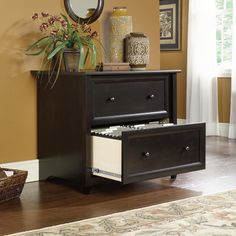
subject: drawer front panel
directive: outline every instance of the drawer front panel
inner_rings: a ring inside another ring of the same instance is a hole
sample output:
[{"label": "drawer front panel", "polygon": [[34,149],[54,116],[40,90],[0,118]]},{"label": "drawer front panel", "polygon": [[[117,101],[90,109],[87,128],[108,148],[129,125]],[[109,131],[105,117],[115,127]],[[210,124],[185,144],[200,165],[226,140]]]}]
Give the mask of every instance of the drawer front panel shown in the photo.
[{"label": "drawer front panel", "polygon": [[160,177],[170,175],[174,175],[178,173],[196,170],[205,168],[205,128],[204,124],[196,124],[194,125],[190,125],[167,127],[153,130],[149,130],[133,132],[127,132],[123,136],[123,160],[122,158],[123,166],[123,182],[126,183],[134,182],[151,178]]},{"label": "drawer front panel", "polygon": [[121,81],[109,80],[104,81],[102,80],[93,82],[92,88],[93,87],[92,91],[93,96],[92,101],[92,118],[94,124],[104,123],[113,123],[114,119],[117,122],[130,121],[131,117],[133,121],[144,119],[164,118],[168,117],[169,106],[168,89],[168,78],[153,78],[132,79],[128,78]]}]

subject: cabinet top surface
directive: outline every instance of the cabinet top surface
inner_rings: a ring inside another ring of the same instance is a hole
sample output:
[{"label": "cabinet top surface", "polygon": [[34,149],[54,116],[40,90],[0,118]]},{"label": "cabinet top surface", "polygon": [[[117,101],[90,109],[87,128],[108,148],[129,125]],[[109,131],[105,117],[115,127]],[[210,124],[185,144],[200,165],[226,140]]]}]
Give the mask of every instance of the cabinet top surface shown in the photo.
[{"label": "cabinet top surface", "polygon": [[[63,74],[80,75],[95,75],[93,76],[100,75],[114,75],[131,74],[129,75],[136,74],[155,74],[172,73],[179,73],[182,71],[180,70],[152,70],[134,71],[101,71],[87,70],[89,71],[79,72],[65,72],[63,71],[59,73]],[[36,71],[34,70],[30,72],[34,75],[37,75],[39,71]],[[46,71],[40,71],[43,73],[49,73]]]}]

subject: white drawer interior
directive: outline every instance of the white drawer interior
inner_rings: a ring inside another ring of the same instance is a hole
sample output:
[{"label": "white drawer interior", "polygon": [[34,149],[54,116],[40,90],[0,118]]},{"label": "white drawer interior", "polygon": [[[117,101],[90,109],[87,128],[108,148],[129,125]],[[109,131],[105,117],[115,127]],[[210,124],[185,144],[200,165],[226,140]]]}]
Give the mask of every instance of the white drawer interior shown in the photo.
[{"label": "white drawer interior", "polygon": [[122,149],[121,144],[121,140],[113,139],[102,137],[96,136],[92,136],[92,171],[94,175],[103,177],[111,179],[118,181],[121,181],[121,151]]}]

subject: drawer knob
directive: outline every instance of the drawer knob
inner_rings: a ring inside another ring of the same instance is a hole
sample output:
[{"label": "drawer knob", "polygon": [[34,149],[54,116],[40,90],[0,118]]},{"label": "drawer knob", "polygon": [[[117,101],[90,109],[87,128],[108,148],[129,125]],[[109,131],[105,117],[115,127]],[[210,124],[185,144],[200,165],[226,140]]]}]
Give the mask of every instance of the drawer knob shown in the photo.
[{"label": "drawer knob", "polygon": [[149,156],[150,158],[150,153],[149,152],[145,152],[143,153],[144,157],[148,158]]},{"label": "drawer knob", "polygon": [[113,102],[115,101],[115,97],[112,97],[108,98],[108,101]]},{"label": "drawer knob", "polygon": [[188,146],[186,146],[185,149],[186,151],[190,151],[190,147]]},{"label": "drawer knob", "polygon": [[152,94],[148,96],[148,99],[154,99],[156,97],[154,96],[156,95]]}]

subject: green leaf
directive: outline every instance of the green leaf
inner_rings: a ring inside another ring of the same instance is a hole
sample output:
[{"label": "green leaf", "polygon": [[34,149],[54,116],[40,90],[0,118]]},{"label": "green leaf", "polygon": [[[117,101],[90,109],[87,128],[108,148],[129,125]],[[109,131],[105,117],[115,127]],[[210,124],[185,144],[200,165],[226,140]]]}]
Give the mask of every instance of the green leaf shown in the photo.
[{"label": "green leaf", "polygon": [[35,52],[27,53],[24,55],[28,55],[35,56],[39,55],[46,50],[45,49],[45,48],[43,48],[40,50]]},{"label": "green leaf", "polygon": [[53,44],[54,42],[49,40],[47,43],[45,42],[46,43],[42,46],[44,47],[39,50],[34,52],[29,52],[25,54],[27,55],[35,56],[39,55],[44,52],[45,52],[45,54],[49,47],[50,48]]},{"label": "green leaf", "polygon": [[42,38],[36,41],[36,42],[29,46],[30,47],[26,49],[26,52],[32,50],[32,48],[37,47],[38,47],[39,43],[45,40],[46,39],[50,38],[50,36],[46,36]]},{"label": "green leaf", "polygon": [[[54,89],[53,88],[55,85],[59,76],[60,70],[60,66],[59,66],[56,72],[55,78],[50,88],[50,89]],[[63,58],[62,54],[62,52],[59,57],[59,65],[61,65],[62,61],[62,56]]]},{"label": "green leaf", "polygon": [[[52,66],[52,60],[47,60],[47,58],[46,57],[45,64],[48,64],[49,62],[48,78],[47,82],[45,86],[45,88],[51,87],[50,88],[51,90],[54,86],[58,78],[60,69],[61,68],[62,58],[63,53],[62,52],[58,54],[60,55],[58,56],[57,56]],[[44,58],[45,60],[45,57]]]},{"label": "green leaf", "polygon": [[88,57],[90,53],[90,48],[88,48],[86,54],[84,61],[84,64],[86,64]]},{"label": "green leaf", "polygon": [[39,43],[38,46],[39,47],[44,47],[53,43],[54,43],[54,41],[51,37],[47,40],[45,40]]},{"label": "green leaf", "polygon": [[59,45],[48,55],[47,59],[49,60],[53,58],[58,52],[65,48],[68,42],[66,41],[64,42]]},{"label": "green leaf", "polygon": [[96,66],[97,52],[96,46],[93,44],[92,46],[93,50],[92,61],[92,65],[95,66]]},{"label": "green leaf", "polygon": [[85,62],[84,57],[84,44],[83,44],[81,39],[77,34],[76,37],[76,45],[80,51],[79,67],[81,69],[85,68],[84,67]]},{"label": "green leaf", "polygon": [[78,34],[75,34],[75,41],[79,49],[81,49],[79,48],[83,46],[83,44],[81,38]]},{"label": "green leaf", "polygon": [[79,68],[82,69],[84,68],[84,49],[83,45],[81,45],[80,50],[80,55],[79,64]]}]

